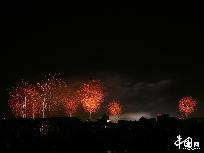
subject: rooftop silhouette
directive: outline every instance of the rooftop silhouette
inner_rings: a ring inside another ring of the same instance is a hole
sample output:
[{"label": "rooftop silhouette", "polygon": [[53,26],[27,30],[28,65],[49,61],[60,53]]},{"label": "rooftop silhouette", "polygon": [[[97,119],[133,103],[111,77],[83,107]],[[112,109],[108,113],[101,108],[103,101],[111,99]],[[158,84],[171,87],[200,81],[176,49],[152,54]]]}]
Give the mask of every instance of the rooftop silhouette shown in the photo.
[{"label": "rooftop silhouette", "polygon": [[6,119],[0,121],[0,152],[4,153],[9,152],[60,152],[102,152],[135,152],[170,151],[179,151],[177,147],[174,144],[178,135],[181,135],[185,137],[191,137],[202,143],[204,138],[202,132],[204,125],[204,119],[202,118],[179,119],[174,117],[169,117],[169,114],[164,114],[155,118],[147,119],[143,117],[138,121],[134,121],[118,120],[118,123],[107,122],[110,120],[105,113],[100,120],[94,121],[81,121],[80,119],[73,117],[52,118],[38,119]]}]

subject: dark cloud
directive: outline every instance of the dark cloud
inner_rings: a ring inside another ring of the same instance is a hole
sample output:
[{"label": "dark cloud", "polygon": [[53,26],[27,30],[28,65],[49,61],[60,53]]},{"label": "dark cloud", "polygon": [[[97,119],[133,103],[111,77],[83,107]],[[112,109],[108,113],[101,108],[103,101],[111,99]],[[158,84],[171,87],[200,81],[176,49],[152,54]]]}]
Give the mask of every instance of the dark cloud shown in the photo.
[{"label": "dark cloud", "polygon": [[171,87],[173,86],[174,82],[173,80],[169,79],[158,80],[153,82],[141,81],[136,81],[132,78],[124,75],[112,75],[110,78],[105,81],[105,85],[107,88],[107,100],[115,99],[119,99],[121,102],[123,106],[123,111],[124,113],[131,112],[144,112],[155,113],[160,112],[171,113],[176,114],[177,108],[175,108],[175,106],[177,102],[172,102],[172,96],[170,90]]}]

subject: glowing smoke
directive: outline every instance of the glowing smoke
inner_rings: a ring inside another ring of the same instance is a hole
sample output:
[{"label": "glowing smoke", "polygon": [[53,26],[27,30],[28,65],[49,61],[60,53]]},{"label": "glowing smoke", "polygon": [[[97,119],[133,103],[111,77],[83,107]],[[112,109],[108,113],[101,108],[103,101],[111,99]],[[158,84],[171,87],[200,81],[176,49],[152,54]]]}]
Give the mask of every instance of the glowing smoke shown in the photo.
[{"label": "glowing smoke", "polygon": [[[139,112],[137,113],[133,112],[129,112],[129,113],[122,114],[119,116],[119,120],[126,120],[130,121],[131,120],[132,121],[139,120],[142,116],[148,119],[148,118],[152,118],[154,116],[152,114],[144,112]],[[114,116],[110,116],[110,120],[115,120],[115,117]]]}]

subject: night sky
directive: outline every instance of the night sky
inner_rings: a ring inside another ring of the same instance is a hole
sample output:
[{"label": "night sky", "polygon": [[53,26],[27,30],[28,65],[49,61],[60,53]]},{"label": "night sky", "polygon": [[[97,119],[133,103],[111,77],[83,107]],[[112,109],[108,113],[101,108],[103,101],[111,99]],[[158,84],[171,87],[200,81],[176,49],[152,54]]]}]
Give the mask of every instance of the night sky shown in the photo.
[{"label": "night sky", "polygon": [[[131,114],[136,112],[154,114],[158,112],[167,113],[177,117],[179,114],[177,106],[179,99],[184,96],[192,96],[197,100],[198,104],[197,111],[191,115],[197,117],[204,117],[204,72],[203,67],[204,63],[202,53],[204,48],[203,43],[203,16],[204,14],[202,4],[196,2],[192,2],[188,4],[166,4],[162,7],[154,3],[146,5],[135,4],[130,7],[122,5],[106,7],[96,4],[96,7],[88,7],[68,4],[21,2],[17,2],[0,4],[1,27],[1,31],[0,35],[1,39],[0,51],[0,116],[7,116],[10,112],[7,104],[9,96],[8,92],[11,87],[15,85],[15,82],[23,78],[31,82],[38,81],[46,74],[51,73],[61,73],[70,84],[76,84],[83,80],[94,79],[100,79],[104,82],[107,94],[106,104],[109,99],[115,98],[120,100],[123,106],[123,113]],[[103,108],[98,114],[103,113]],[[85,112],[82,116],[88,115]]]}]

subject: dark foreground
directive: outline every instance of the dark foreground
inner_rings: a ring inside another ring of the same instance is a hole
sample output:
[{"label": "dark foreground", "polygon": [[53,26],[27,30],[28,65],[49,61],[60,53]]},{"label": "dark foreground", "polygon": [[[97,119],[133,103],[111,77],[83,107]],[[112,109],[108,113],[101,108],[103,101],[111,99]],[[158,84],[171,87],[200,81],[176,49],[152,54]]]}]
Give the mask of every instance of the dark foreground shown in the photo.
[{"label": "dark foreground", "polygon": [[[203,136],[204,124],[204,119],[197,119],[179,120],[175,118],[164,117],[157,119],[149,119],[141,118],[140,121],[120,121],[117,123],[107,123],[106,120],[100,120],[96,122],[83,122],[76,118],[63,118],[41,119],[32,120],[26,119],[0,120],[0,152],[3,153],[11,152],[30,153],[38,152],[51,153],[86,152],[103,153],[107,153],[151,152],[202,152],[204,148],[203,144],[204,134]],[[178,135],[181,135],[184,140],[188,137],[192,137],[193,141],[200,141],[200,150],[179,150],[177,146],[174,145]]]}]

